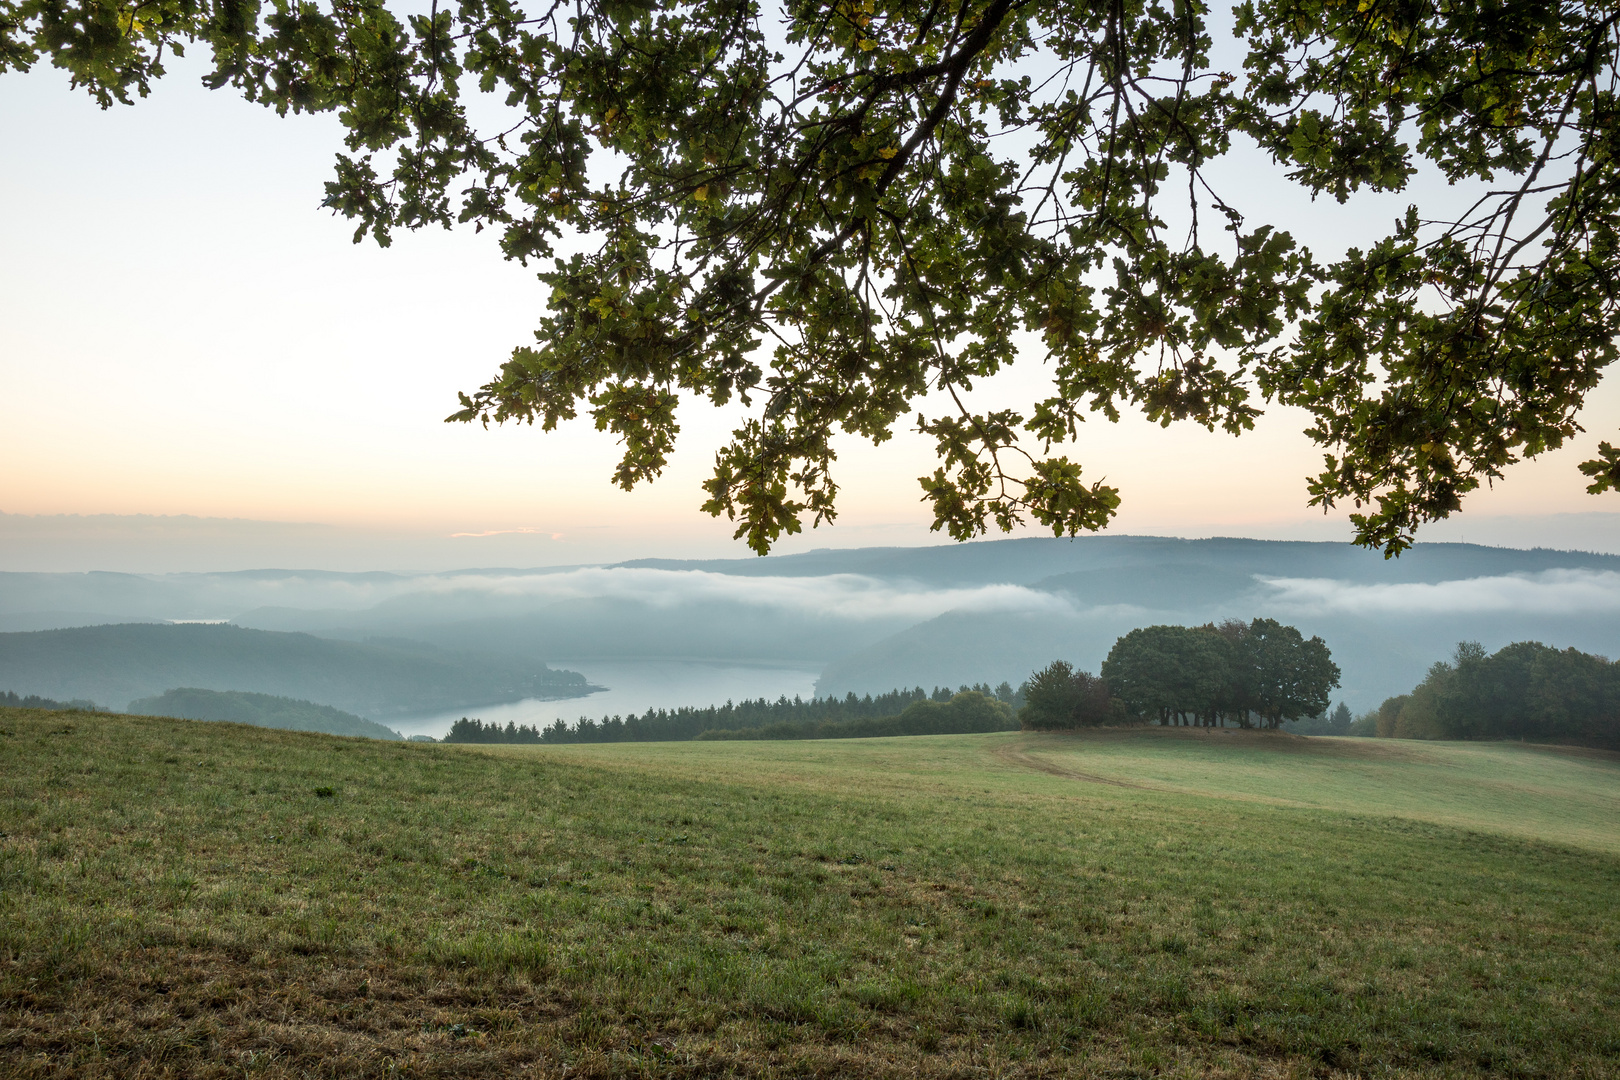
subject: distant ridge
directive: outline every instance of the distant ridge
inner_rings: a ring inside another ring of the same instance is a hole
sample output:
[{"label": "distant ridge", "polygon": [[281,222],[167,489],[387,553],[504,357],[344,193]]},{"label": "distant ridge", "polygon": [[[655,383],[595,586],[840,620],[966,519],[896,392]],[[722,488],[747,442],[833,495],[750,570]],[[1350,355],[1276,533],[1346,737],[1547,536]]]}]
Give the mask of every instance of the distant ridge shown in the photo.
[{"label": "distant ridge", "polygon": [[[1030,537],[927,546],[822,550],[763,558],[630,560],[605,566],[470,570],[417,575],[264,569],[225,574],[0,574],[0,630],[73,625],[74,612],[97,621],[223,619],[258,630],[321,635],[324,646],[378,647],[346,683],[311,659],[293,679],[287,670],[198,669],[171,657],[145,671],[116,648],[103,664],[7,666],[5,635],[0,635],[0,685],[53,697],[87,697],[116,704],[181,686],[285,694],[379,719],[511,701],[540,660],[593,671],[592,663],[662,661],[815,664],[821,694],[881,692],[896,685],[1014,684],[1057,657],[1094,669],[1119,633],[1154,623],[1195,624],[1222,618],[1274,617],[1328,640],[1345,671],[1344,698],[1357,710],[1408,689],[1464,638],[1495,648],[1523,639],[1610,656],[1620,653],[1620,554],[1425,541],[1396,561],[1344,542],[1104,535],[1065,539]],[[1481,592],[1496,598],[1471,608],[1458,597]],[[577,692],[551,684],[544,697]]]},{"label": "distant ridge", "polygon": [[470,657],[408,642],[380,644],[329,640],[306,634],[247,629],[229,624],[124,624],[0,634],[0,683],[25,693],[58,698],[87,698],[121,707],[125,702],[159,694],[176,687],[262,693],[310,700],[365,716],[405,715],[520,700],[527,697],[574,697],[590,692],[583,676],[532,662]]},{"label": "distant ridge", "polygon": [[236,691],[214,691],[191,688],[176,688],[156,696],[132,701],[126,710],[133,714],[208,721],[241,723],[260,727],[399,741],[403,736],[386,726],[342,710],[288,697]]}]

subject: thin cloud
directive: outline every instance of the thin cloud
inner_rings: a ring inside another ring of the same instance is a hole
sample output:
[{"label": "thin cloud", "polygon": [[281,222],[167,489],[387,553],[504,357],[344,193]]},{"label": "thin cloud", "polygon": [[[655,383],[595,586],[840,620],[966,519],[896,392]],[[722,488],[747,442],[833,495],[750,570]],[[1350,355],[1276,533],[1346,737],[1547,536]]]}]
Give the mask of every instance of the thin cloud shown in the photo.
[{"label": "thin cloud", "polygon": [[1329,579],[1280,578],[1260,579],[1272,592],[1269,605],[1300,612],[1369,615],[1498,613],[1503,612],[1549,615],[1620,613],[1620,572],[1579,569],[1557,569],[1542,572],[1462,579],[1437,583],[1359,584]]},{"label": "thin cloud", "polygon": [[532,527],[520,527],[516,528],[491,530],[479,532],[460,532],[449,534],[449,538],[480,538],[503,535],[548,535],[553,541],[559,541],[563,538],[563,534]]},{"label": "thin cloud", "polygon": [[508,599],[531,598],[540,603],[589,599],[629,600],[667,609],[693,604],[729,604],[809,615],[862,621],[881,618],[928,619],[949,611],[1073,611],[1068,599],[1051,593],[1008,584],[958,588],[940,588],[850,574],[803,577],[736,576],[696,570],[612,567],[579,569],[559,573],[524,575],[458,575],[419,580],[413,592],[459,593],[474,592]]}]

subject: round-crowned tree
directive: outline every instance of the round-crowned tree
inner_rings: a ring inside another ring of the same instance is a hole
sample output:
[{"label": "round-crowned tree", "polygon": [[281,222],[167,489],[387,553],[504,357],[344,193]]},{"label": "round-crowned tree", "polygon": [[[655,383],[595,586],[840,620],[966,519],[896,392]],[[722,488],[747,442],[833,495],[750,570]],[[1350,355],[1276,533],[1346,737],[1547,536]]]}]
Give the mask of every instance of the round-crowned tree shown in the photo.
[{"label": "round-crowned tree", "polygon": [[1329,704],[1331,690],[1339,685],[1340,669],[1333,663],[1327,644],[1319,637],[1304,638],[1298,628],[1282,625],[1275,620],[1256,618],[1251,624],[1241,648],[1242,661],[1252,682],[1253,708],[1268,728],[1277,728],[1282,722],[1321,714]]},{"label": "round-crowned tree", "polygon": [[1157,718],[1161,724],[1186,723],[1189,717],[1213,717],[1230,674],[1228,650],[1218,635],[1181,626],[1158,625],[1134,630],[1118,639],[1103,666],[1102,677],[1127,710],[1145,718]]}]

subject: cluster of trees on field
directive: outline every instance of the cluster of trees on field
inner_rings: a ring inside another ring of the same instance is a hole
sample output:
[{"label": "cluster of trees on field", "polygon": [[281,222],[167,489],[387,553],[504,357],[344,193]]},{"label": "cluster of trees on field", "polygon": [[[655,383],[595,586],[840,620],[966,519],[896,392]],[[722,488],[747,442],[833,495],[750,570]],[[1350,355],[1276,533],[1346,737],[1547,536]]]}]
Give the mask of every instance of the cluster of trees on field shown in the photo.
[{"label": "cluster of trees on field", "polygon": [[20,696],[12,691],[0,692],[0,707],[38,709],[68,711],[109,711],[104,707],[86,699],[75,699],[68,701],[60,701],[35,695]]},{"label": "cluster of trees on field", "polygon": [[[1005,682],[994,688],[982,683],[952,691],[949,687],[901,689],[878,695],[832,697],[757,699],[702,708],[650,709],[642,715],[605,716],[599,721],[583,716],[572,726],[560,719],[543,729],[509,722],[506,726],[464,718],[455,723],[443,741],[458,743],[577,743],[663,741],[686,741],[698,738],[751,738],[756,731],[860,731],[877,730],[869,721],[896,721],[912,706],[921,702],[946,703],[963,693],[971,692],[1002,703],[1012,712],[1024,703],[1020,692]],[[855,736],[777,734],[763,737],[780,738]]]},{"label": "cluster of trees on field", "polygon": [[1356,732],[1388,738],[1439,739],[1512,739],[1620,748],[1620,663],[1570,648],[1561,650],[1534,641],[1513,643],[1489,655],[1478,642],[1460,642],[1451,660],[1436,662],[1412,693],[1393,697],[1355,722]]},{"label": "cluster of trees on field", "polygon": [[1162,725],[1279,727],[1285,723],[1326,713],[1330,691],[1339,684],[1340,672],[1324,642],[1274,620],[1257,618],[1247,623],[1237,620],[1195,627],[1161,625],[1135,629],[1117,640],[1096,676],[1060,660],[1033,674],[1024,687],[1026,702],[1018,715],[1025,729],[1045,730],[1156,720]]}]

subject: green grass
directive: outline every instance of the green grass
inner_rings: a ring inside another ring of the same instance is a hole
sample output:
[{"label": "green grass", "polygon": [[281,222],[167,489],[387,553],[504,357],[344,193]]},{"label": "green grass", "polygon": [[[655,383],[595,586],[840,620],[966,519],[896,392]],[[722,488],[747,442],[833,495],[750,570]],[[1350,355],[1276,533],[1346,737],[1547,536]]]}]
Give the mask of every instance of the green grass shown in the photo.
[{"label": "green grass", "polygon": [[1341,1076],[1346,1075],[1620,1077],[1620,868],[1612,810],[1620,774],[1613,759],[1508,746],[1373,747],[1353,741],[1141,732],[1084,737],[996,735],[838,741],[487,747],[391,744],[159,719],[0,710],[0,1074],[27,1076]]},{"label": "green grass", "polygon": [[1019,750],[1040,766],[1167,791],[1403,818],[1620,853],[1620,755],[1569,748],[1537,747],[1504,742],[1452,743],[1317,737],[1283,740],[1228,730],[1175,729],[1157,738],[1101,734],[1082,740],[1061,736],[1020,739]]}]

